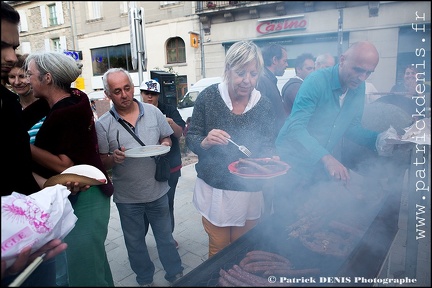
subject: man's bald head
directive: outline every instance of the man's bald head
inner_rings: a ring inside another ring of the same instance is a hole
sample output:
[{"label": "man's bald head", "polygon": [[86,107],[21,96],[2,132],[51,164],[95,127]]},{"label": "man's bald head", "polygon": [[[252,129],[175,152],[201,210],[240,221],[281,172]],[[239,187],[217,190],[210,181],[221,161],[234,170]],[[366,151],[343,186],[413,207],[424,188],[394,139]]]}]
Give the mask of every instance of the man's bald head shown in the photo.
[{"label": "man's bald head", "polygon": [[339,76],[342,88],[345,90],[349,88],[354,89],[356,88],[369,77],[371,73],[375,71],[376,66],[378,65],[379,59],[379,54],[375,46],[371,42],[365,41],[360,41],[362,42],[357,42],[352,45],[341,55],[340,59],[339,72]]}]

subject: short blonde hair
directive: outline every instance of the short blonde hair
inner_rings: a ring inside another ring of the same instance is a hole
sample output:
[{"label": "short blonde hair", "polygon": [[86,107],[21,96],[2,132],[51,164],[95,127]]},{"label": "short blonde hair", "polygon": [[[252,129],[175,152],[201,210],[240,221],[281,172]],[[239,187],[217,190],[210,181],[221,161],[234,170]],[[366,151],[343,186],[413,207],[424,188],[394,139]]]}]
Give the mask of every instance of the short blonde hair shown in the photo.
[{"label": "short blonde hair", "polygon": [[226,56],[225,61],[224,80],[227,81],[228,79],[229,71],[233,69],[236,70],[244,66],[253,61],[256,61],[257,69],[261,75],[263,68],[263,60],[262,56],[261,51],[258,46],[251,41],[238,41],[231,46],[228,50]]}]

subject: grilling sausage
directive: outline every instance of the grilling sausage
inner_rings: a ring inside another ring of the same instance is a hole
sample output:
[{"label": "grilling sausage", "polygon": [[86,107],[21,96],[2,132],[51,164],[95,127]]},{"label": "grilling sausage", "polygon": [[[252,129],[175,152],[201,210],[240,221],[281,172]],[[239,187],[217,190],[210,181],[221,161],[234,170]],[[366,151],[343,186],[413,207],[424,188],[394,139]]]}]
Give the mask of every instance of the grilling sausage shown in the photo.
[{"label": "grilling sausage", "polygon": [[247,276],[242,269],[236,269],[233,267],[232,269],[228,270],[228,273],[232,275],[234,277],[238,279],[244,283],[249,286],[253,286],[254,284],[251,278],[247,277]]},{"label": "grilling sausage", "polygon": [[219,287],[234,287],[235,285],[229,282],[229,281],[222,277],[219,277],[218,282]]},{"label": "grilling sausage", "polygon": [[287,259],[283,260],[284,259],[278,259],[270,255],[263,254],[257,253],[253,253],[251,254],[247,254],[247,256],[241,260],[241,261],[239,264],[240,267],[244,267],[247,264],[252,262],[265,261],[269,261],[274,262],[276,261],[286,263],[287,266],[290,267],[292,266],[291,262]]},{"label": "grilling sausage", "polygon": [[278,270],[290,270],[290,267],[285,262],[265,261],[257,261],[259,262],[254,262],[248,263],[243,267],[242,268],[246,271],[252,273],[257,273],[261,274],[267,271]]},{"label": "grilling sausage", "polygon": [[246,264],[254,262],[263,261],[274,261],[274,259],[269,256],[265,255],[249,255],[245,257],[240,261],[239,266],[243,268]]},{"label": "grilling sausage", "polygon": [[268,257],[274,261],[285,262],[290,265],[291,265],[291,262],[289,260],[282,256],[278,254],[273,253],[261,250],[254,250],[249,252],[245,255],[248,257],[251,256],[255,256],[260,257],[258,256],[264,257]]},{"label": "grilling sausage", "polygon": [[233,285],[237,287],[248,287],[247,283],[245,283],[240,280],[229,273],[222,269],[220,271],[220,276],[229,282]]},{"label": "grilling sausage", "polygon": [[337,229],[350,234],[356,237],[360,237],[365,233],[359,229],[355,228],[343,223],[336,221],[332,220],[329,224],[330,227]]},{"label": "grilling sausage", "polygon": [[238,166],[239,165],[243,164],[244,165],[252,168],[261,174],[269,174],[273,173],[273,171],[263,166],[256,162],[249,159],[245,159],[241,158],[239,160]]},{"label": "grilling sausage", "polygon": [[265,271],[262,276],[278,276],[299,277],[304,276],[317,275],[320,273],[320,269],[316,268],[313,268],[309,269],[277,269]]},{"label": "grilling sausage", "polygon": [[317,253],[327,255],[331,255],[337,257],[346,257],[351,250],[353,245],[354,239],[351,238],[345,239],[339,235],[332,232],[326,231],[320,231],[310,234],[312,235],[304,235],[300,236],[300,240],[305,247]]},{"label": "grilling sausage", "polygon": [[240,267],[238,265],[234,265],[233,268],[236,271],[240,274],[241,274],[242,279],[246,279],[247,283],[253,287],[254,286],[271,286],[267,279],[253,274],[248,272],[244,270]]},{"label": "grilling sausage", "polygon": [[236,265],[235,264],[231,270],[235,270],[233,271],[238,273],[236,275],[239,277],[246,283],[250,286],[253,287],[264,287],[268,286],[275,287],[281,287],[290,286],[289,284],[285,283],[270,283],[267,278],[264,278],[253,274],[243,270],[240,266]]}]

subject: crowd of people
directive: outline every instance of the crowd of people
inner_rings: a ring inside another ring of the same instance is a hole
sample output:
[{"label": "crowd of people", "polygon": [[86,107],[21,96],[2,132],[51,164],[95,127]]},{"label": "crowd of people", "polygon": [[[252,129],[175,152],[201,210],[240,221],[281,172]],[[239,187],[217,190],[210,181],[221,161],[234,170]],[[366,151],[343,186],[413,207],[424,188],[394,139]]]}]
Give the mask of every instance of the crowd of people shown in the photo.
[{"label": "crowd of people", "polygon": [[[1,60],[2,70],[1,75],[0,112],[1,134],[9,141],[2,141],[1,148],[6,149],[13,147],[15,153],[6,153],[2,160],[1,187],[1,196],[7,196],[14,192],[28,195],[40,191],[47,179],[33,171],[33,163],[32,150],[37,149],[36,139],[34,144],[30,144],[30,137],[27,131],[50,112],[51,108],[47,100],[42,98],[34,102],[24,109],[18,100],[19,96],[7,88],[9,74],[17,60],[16,49],[20,45],[19,36],[20,14],[8,4],[1,1],[1,37],[2,41],[1,54]],[[59,239],[53,239],[34,252],[30,245],[20,251],[15,261],[9,267],[2,257],[1,270],[2,286],[6,286],[13,282],[20,272],[35,259],[46,252],[44,262],[22,283],[22,287],[51,286],[56,286],[56,263],[55,258],[68,248],[68,244]],[[84,192],[91,187],[86,184],[66,182],[65,184],[72,194]],[[55,158],[60,162],[69,158],[66,154],[54,155],[39,147],[41,154],[40,160],[43,161],[45,156]],[[53,83],[51,71],[43,71],[43,75],[36,81]],[[34,66],[35,71],[39,76],[40,71],[36,71],[36,60],[27,58]],[[60,84],[71,86],[64,78]],[[76,135],[71,133],[71,137],[80,138]]]},{"label": "crowd of people", "polygon": [[[252,41],[237,41],[226,52],[222,82],[205,88],[196,100],[192,117],[185,123],[176,107],[162,102],[160,84],[154,79],[147,79],[140,83],[142,102],[134,99],[134,84],[128,71],[122,68],[109,68],[102,77],[104,92],[114,105],[103,115],[94,114],[95,109],[85,93],[70,86],[81,75],[81,69],[71,57],[55,52],[45,52],[17,55],[15,51],[19,45],[19,13],[3,1],[1,6],[2,38],[1,133],[17,153],[8,153],[2,161],[2,197],[15,192],[29,195],[43,189],[46,180],[75,165],[85,164],[94,166],[104,173],[108,182],[94,187],[74,181],[63,183],[71,193],[69,199],[78,219],[74,228],[64,239],[53,239],[37,251],[31,251],[31,247],[24,248],[10,268],[2,259],[2,285],[7,285],[36,257],[47,251],[46,259],[25,282],[24,287],[49,286],[115,286],[104,245],[107,236],[111,196],[118,209],[130,265],[140,286],[151,287],[156,267],[150,258],[145,239],[151,227],[167,281],[172,283],[182,277],[184,268],[178,249],[179,244],[173,236],[175,226],[174,207],[175,194],[182,167],[179,139],[184,136],[187,147],[199,157],[195,167],[197,175],[192,202],[201,216],[203,227],[208,236],[208,258],[212,257],[257,225],[268,214],[277,214],[281,219],[291,217],[288,207],[306,200],[305,185],[322,181],[350,182],[350,172],[340,157],[340,142],[345,138],[368,148],[378,155],[388,155],[394,147],[381,141],[384,133],[363,128],[361,121],[365,104],[366,80],[379,64],[379,52],[370,41],[362,41],[352,44],[337,60],[327,52],[315,58],[311,53],[300,54],[295,63],[296,76],[286,83],[281,93],[277,86],[277,76],[282,76],[288,65],[288,52],[283,46],[273,44],[260,48]],[[288,163],[291,168],[275,182],[241,178],[229,172],[227,166],[245,155],[229,141],[246,144],[254,159],[267,157]],[[380,97],[376,101],[398,105],[413,115],[412,97],[421,93],[415,89],[415,68],[406,66],[404,81],[391,89],[392,95]],[[166,181],[155,180],[156,163],[152,157],[126,157],[126,150],[147,145],[169,146],[170,178]]]},{"label": "crowd of people", "polygon": [[[193,203],[202,216],[203,227],[209,238],[209,257],[213,256],[257,224],[268,208],[282,219],[293,217],[287,207],[294,207],[306,199],[308,194],[304,192],[304,185],[324,181],[349,182],[350,174],[335,151],[344,136],[379,153],[393,149],[391,145],[376,146],[383,134],[363,128],[361,120],[365,97],[365,81],[378,65],[379,55],[374,45],[367,41],[355,43],[340,57],[339,64],[315,70],[315,60],[311,54],[301,54],[296,61],[296,79],[301,79],[289,98],[279,93],[276,76],[281,76],[287,65],[287,51],[278,45],[265,46],[261,51],[252,41],[239,41],[232,45],[227,52],[225,60],[224,81],[204,89],[197,99],[186,139],[187,146],[198,156],[198,162],[195,166],[197,174],[193,198]],[[232,162],[243,157],[236,147],[227,142],[231,138],[237,143],[246,143],[254,158],[269,157],[282,160],[292,167],[274,182],[256,182],[234,176],[225,168]],[[280,110],[288,99],[292,108],[288,111]]]}]

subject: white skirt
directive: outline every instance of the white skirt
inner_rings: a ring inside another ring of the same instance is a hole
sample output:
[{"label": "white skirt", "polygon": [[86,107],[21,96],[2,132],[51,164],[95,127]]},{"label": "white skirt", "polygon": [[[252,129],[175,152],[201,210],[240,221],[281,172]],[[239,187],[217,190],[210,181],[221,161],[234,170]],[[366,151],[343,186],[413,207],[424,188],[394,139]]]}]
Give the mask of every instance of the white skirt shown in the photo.
[{"label": "white skirt", "polygon": [[197,178],[195,185],[193,199],[193,204],[200,213],[215,226],[223,227],[230,226],[244,226],[247,219],[248,220],[255,220],[260,218],[264,211],[264,200],[262,191],[256,192],[249,192],[226,190],[217,189],[210,186],[200,178]]}]

